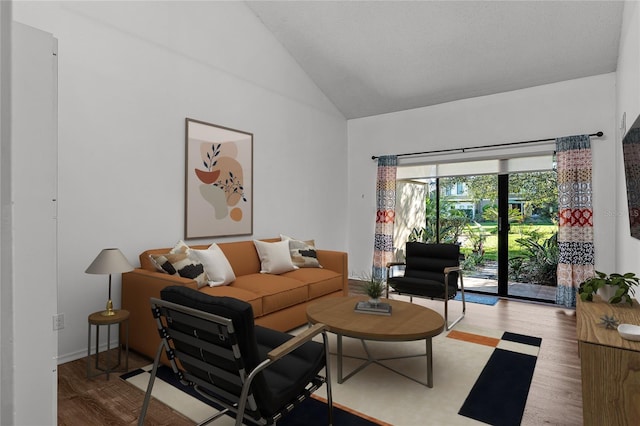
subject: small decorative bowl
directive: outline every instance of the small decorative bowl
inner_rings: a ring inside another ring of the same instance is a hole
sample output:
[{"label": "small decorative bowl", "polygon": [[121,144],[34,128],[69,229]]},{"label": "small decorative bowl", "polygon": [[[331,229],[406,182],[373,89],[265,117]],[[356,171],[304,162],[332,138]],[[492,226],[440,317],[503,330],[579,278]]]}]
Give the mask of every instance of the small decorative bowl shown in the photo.
[{"label": "small decorative bowl", "polygon": [[620,324],[617,329],[622,338],[635,341],[640,341],[640,326],[636,325],[628,324]]}]

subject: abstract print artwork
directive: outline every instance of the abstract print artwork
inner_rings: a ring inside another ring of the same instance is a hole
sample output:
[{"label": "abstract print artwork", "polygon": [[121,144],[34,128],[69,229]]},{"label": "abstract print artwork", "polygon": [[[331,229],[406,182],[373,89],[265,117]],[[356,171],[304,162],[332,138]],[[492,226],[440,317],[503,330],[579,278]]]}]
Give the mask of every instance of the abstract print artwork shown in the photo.
[{"label": "abstract print artwork", "polygon": [[378,160],[376,190],[376,218],[374,242],[374,252],[372,278],[382,281],[385,277],[386,263],[393,261],[393,236],[395,217],[397,156],[380,156]]},{"label": "abstract print artwork", "polygon": [[592,201],[592,156],[590,144],[590,139],[588,135],[562,137],[556,140],[556,148],[557,174],[559,201],[558,257],[556,304],[574,308],[576,304],[576,293],[580,283],[594,274],[593,214]]},{"label": "abstract print artwork", "polygon": [[252,180],[253,134],[231,129],[187,118],[186,124],[185,239],[237,235],[252,234],[252,195],[253,187]]}]

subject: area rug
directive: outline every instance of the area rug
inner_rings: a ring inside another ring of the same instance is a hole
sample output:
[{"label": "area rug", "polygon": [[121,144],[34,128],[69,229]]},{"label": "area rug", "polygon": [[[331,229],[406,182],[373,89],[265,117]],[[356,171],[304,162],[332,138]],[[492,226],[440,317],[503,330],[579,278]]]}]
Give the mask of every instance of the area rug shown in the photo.
[{"label": "area rug", "polygon": [[[472,391],[483,374],[484,367],[496,365],[491,356],[496,352],[524,353],[537,359],[540,346],[510,341],[513,333],[474,326],[471,318],[467,316],[450,331],[433,338],[433,362],[434,388],[428,388],[374,363],[342,383],[333,386],[334,400],[375,418],[399,426],[507,424],[518,425],[519,421],[509,423],[513,417],[508,410],[517,411],[518,419],[522,417],[533,375],[518,376],[517,386],[527,391],[511,395],[513,384],[501,379],[495,388],[486,390],[486,398],[495,402],[503,399],[504,407],[491,407],[494,419],[480,419],[474,413],[460,412],[466,401],[476,402],[478,393]],[[368,349],[377,358],[412,355],[424,353],[424,341],[409,342],[367,342]],[[412,358],[384,361],[385,364],[423,382],[427,380],[425,356]],[[346,355],[367,356],[359,340],[343,338],[343,350]],[[361,364],[362,360],[345,358],[342,372],[346,376]],[[519,367],[513,365],[514,357],[507,356],[502,366],[506,372]],[[336,360],[332,360],[333,377],[335,378]],[[335,348],[335,340],[330,333],[330,344]]]},{"label": "area rug", "polygon": [[495,347],[495,349],[474,385],[460,410],[459,414],[493,425],[502,426],[519,425],[521,422],[541,343],[540,338],[505,332],[500,339],[478,339],[477,335],[452,330],[446,337],[474,341],[479,344]]},{"label": "area rug", "polygon": [[[180,383],[169,367],[163,365],[158,368],[156,379],[152,393],[152,396],[193,421],[199,423],[207,419],[219,411],[221,407],[204,398],[191,388]],[[328,409],[325,398],[312,395],[281,420],[277,425],[288,426],[323,426],[328,424]],[[379,421],[342,405],[334,402],[334,424],[348,426],[392,426],[388,423]],[[145,392],[151,374],[152,364],[124,374],[119,377]],[[231,417],[227,416],[216,420],[215,425],[231,425],[235,422]]]},{"label": "area rug", "polygon": [[[433,358],[434,388],[428,388],[376,364],[371,364],[341,384],[335,383],[337,362],[334,355],[331,360],[334,402],[348,413],[352,411],[357,420],[363,419],[370,422],[362,424],[390,424],[400,426],[447,425],[518,425],[523,414],[540,346],[540,338],[507,333],[503,330],[493,330],[473,326],[472,319],[468,316],[451,330],[433,338]],[[175,387],[169,381],[161,380],[154,387],[154,396],[177,411],[188,410],[199,414],[186,416],[200,422],[211,415],[211,408],[195,398],[186,399],[182,391],[174,392]],[[423,354],[425,349],[425,341],[403,342],[373,342],[367,342],[368,350],[377,358]],[[384,364],[426,383],[426,361],[424,355],[419,357],[384,361]],[[344,355],[366,356],[360,340],[343,338]],[[126,380],[145,391],[149,373],[132,372]],[[361,364],[362,360],[344,357],[343,372],[346,376]],[[227,417],[216,421],[216,425],[232,425],[232,420]],[[327,415],[322,404],[317,415],[310,415],[314,420]],[[331,350],[336,348],[336,337],[329,333]],[[324,398],[326,394],[324,385],[314,395]],[[335,421],[339,425],[360,424]],[[176,392],[181,397],[174,400]],[[524,357],[528,362],[521,362]]]},{"label": "area rug", "polygon": [[[500,297],[489,295],[470,293],[465,293],[465,301],[467,302],[488,305],[495,305],[498,301]],[[453,300],[461,301],[461,293],[458,292]]]}]

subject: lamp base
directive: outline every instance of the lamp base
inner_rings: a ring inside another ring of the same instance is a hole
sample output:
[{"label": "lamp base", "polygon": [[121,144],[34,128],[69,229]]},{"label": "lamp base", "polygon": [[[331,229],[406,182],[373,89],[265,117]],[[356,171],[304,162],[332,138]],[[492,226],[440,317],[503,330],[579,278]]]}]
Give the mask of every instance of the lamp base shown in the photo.
[{"label": "lamp base", "polygon": [[113,310],[113,304],[111,300],[109,299],[106,306],[106,310],[101,312],[101,315],[104,316],[112,316],[116,314],[116,311]]}]

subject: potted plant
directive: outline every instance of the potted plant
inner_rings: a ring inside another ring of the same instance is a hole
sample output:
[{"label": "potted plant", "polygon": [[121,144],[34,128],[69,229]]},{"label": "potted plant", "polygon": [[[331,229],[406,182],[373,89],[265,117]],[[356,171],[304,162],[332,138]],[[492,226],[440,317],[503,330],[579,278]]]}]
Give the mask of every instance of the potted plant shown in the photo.
[{"label": "potted plant", "polygon": [[371,277],[365,285],[364,289],[366,293],[370,298],[369,303],[376,305],[376,304],[380,303],[380,298],[384,292],[385,288],[385,284],[382,280]]},{"label": "potted plant", "polygon": [[613,304],[624,302],[633,305],[632,296],[636,293],[634,287],[640,285],[640,278],[636,277],[634,273],[619,274],[615,273],[608,275],[602,272],[596,271],[596,275],[586,280],[579,285],[578,293],[583,301],[592,301],[594,294],[598,293],[604,299]]}]

